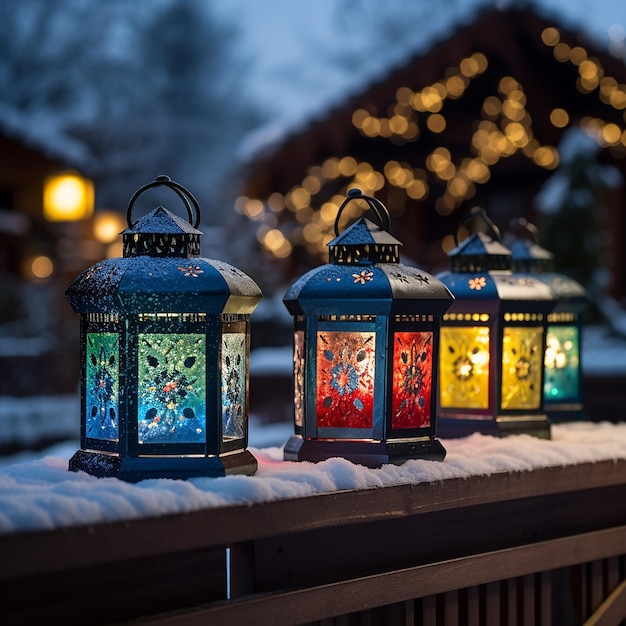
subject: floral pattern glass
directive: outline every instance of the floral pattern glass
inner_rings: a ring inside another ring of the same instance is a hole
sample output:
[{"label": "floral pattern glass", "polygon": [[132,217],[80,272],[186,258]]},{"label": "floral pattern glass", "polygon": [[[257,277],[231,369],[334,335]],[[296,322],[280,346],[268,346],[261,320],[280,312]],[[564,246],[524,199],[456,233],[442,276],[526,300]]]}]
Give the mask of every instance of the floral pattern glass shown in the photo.
[{"label": "floral pattern glass", "polygon": [[563,401],[580,401],[579,358],[579,332],[577,326],[549,326],[546,339],[544,397],[546,402]]},{"label": "floral pattern glass", "polygon": [[139,386],[138,409],[138,439],[140,444],[203,443],[206,439],[206,337],[202,334],[171,334],[139,333],[138,338],[138,376]]},{"label": "floral pattern glass", "polygon": [[505,327],[503,333],[501,408],[510,410],[531,409],[536,409],[540,407],[542,394],[541,381],[543,362],[542,345],[543,331],[542,327]]},{"label": "floral pattern glass", "polygon": [[90,438],[113,441],[119,439],[119,395],[118,391],[119,369],[119,339],[117,333],[86,333],[86,391],[85,395],[86,409],[86,436]]},{"label": "floral pattern glass", "polygon": [[294,405],[295,425],[299,427],[303,427],[304,397],[305,361],[304,352],[304,331],[296,331],[294,334]]},{"label": "floral pattern glass", "polygon": [[223,440],[244,438],[245,393],[246,389],[246,333],[224,333],[222,341],[222,362],[221,383]]},{"label": "floral pattern glass", "polygon": [[464,408],[487,409],[489,405],[489,350],[490,332],[488,327],[479,326],[467,327],[460,327],[442,326],[440,337],[440,405],[444,408]]},{"label": "floral pattern glass", "polygon": [[375,332],[366,332],[319,331],[317,335],[317,427],[372,428],[375,363]]},{"label": "floral pattern glass", "polygon": [[431,332],[396,332],[394,336],[393,369],[392,412],[392,429],[418,428],[430,426],[430,413],[432,378],[432,346],[433,338]]}]

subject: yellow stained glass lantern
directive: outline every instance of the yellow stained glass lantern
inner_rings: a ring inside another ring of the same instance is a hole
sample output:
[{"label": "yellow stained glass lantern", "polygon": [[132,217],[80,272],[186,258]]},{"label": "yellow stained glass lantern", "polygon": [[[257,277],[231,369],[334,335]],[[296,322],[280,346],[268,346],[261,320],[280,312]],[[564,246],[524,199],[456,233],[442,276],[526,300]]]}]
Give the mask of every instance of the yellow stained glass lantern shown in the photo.
[{"label": "yellow stained glass lantern", "polygon": [[[336,238],[329,243],[330,262],[308,272],[291,286],[284,297],[285,304],[294,318],[294,410],[295,433],[285,445],[284,459],[295,461],[320,461],[333,457],[341,457],[374,468],[386,463],[400,464],[409,459],[443,460],[446,451],[436,437],[436,400],[437,360],[440,320],[452,301],[450,291],[437,279],[420,269],[399,263],[400,242],[389,233],[389,214],[383,204],[353,188],[340,208],[335,223]],[[348,202],[359,199],[367,202],[377,224],[362,216],[340,234],[338,229],[339,219]]]},{"label": "yellow stained glass lantern", "polygon": [[555,303],[554,295],[546,284],[533,276],[511,271],[511,252],[501,243],[499,230],[482,209],[473,209],[464,222],[480,221],[485,228],[473,233],[450,252],[451,270],[437,276],[454,294],[455,300],[442,320],[439,361],[438,432],[442,438],[463,436],[476,432],[500,436],[524,433],[550,439],[550,423],[544,410],[543,389],[544,370],[543,365],[547,318]]},{"label": "yellow stained glass lantern", "polygon": [[548,314],[547,323],[546,348],[544,358],[544,399],[546,412],[552,422],[560,422],[587,419],[583,401],[583,384],[581,354],[583,319],[588,303],[586,292],[583,286],[569,277],[554,271],[554,254],[537,244],[538,232],[534,225],[521,218],[510,225],[505,242],[512,252],[512,267],[514,271],[529,273],[549,286],[557,299],[557,303],[553,311]]}]

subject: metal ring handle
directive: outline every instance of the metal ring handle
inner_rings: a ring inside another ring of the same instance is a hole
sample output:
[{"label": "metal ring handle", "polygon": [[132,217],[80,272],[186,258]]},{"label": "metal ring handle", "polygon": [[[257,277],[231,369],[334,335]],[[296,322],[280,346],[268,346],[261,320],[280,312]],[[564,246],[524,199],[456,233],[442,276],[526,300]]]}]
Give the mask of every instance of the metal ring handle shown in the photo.
[{"label": "metal ring handle", "polygon": [[[476,217],[480,218],[488,228],[491,233],[492,239],[501,242],[501,234],[499,229],[493,221],[489,217],[486,211],[480,207],[474,207],[461,221],[459,227],[463,226],[469,222],[472,219]],[[459,246],[458,237],[458,228],[454,235],[455,245]]]},{"label": "metal ring handle", "polygon": [[531,239],[534,243],[538,243],[539,240],[538,229],[535,225],[527,220],[523,216],[518,218],[513,218],[509,223],[508,230],[514,237],[526,236],[525,238]]},{"label": "metal ring handle", "polygon": [[348,192],[348,196],[343,202],[338,211],[335,221],[334,228],[335,236],[339,236],[339,222],[342,212],[349,202],[355,199],[362,199],[366,201],[369,207],[377,217],[379,225],[383,230],[390,231],[390,216],[388,211],[384,204],[375,198],[362,194],[361,190],[357,189],[352,189]]},{"label": "metal ring handle", "polygon": [[[132,209],[135,202],[140,195],[148,189],[160,186],[166,186],[176,193],[183,203],[187,211],[188,219],[189,223],[197,230],[200,222],[200,210],[198,202],[194,196],[183,186],[173,181],[167,175],[160,175],[153,181],[143,186],[136,191],[131,198],[127,210],[127,221],[129,228],[133,228],[134,224],[131,219]],[[195,211],[195,222],[194,215],[192,211],[192,204]]]}]

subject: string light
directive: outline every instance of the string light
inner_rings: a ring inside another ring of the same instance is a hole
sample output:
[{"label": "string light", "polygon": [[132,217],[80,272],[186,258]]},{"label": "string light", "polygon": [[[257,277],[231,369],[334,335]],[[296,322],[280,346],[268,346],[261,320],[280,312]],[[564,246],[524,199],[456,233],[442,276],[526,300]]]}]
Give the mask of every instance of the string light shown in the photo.
[{"label": "string light", "polygon": [[[445,184],[445,191],[435,202],[435,211],[441,215],[448,215],[476,194],[476,187],[491,180],[491,170],[500,160],[521,152],[538,166],[549,170],[557,167],[560,159],[556,147],[542,144],[534,137],[532,119],[526,108],[527,98],[521,83],[513,76],[505,76],[497,84],[497,93],[487,94],[480,109],[482,118],[472,134],[470,148],[473,154],[456,160],[445,146],[437,147],[425,158],[424,169],[389,159],[378,172],[371,164],[348,155],[331,157],[310,168],[300,183],[284,194],[274,192],[265,201],[242,196],[234,203],[236,211],[259,223],[257,234],[264,250],[273,257],[283,258],[289,255],[295,245],[304,245],[309,252],[324,258],[327,254],[326,243],[332,239],[334,221],[339,207],[349,189],[357,187],[370,195],[386,187],[392,195],[399,214],[404,213],[405,199],[425,200],[430,193],[429,176]],[[395,99],[381,116],[374,108],[362,107],[353,110],[351,124],[367,139],[383,138],[397,144],[418,140],[423,129],[435,135],[444,132],[447,126],[445,101],[461,98],[472,82],[488,69],[488,60],[484,54],[477,52],[462,59],[456,67],[449,67],[440,79],[416,91],[403,85],[395,91]],[[597,92],[601,102],[626,113],[626,86],[607,75],[598,59],[592,58],[583,46],[570,46],[562,40],[558,28],[548,27],[540,34],[543,44],[553,49],[554,58],[561,63],[570,63],[577,67],[577,88],[583,93]],[[585,118],[579,123],[602,147],[626,150],[626,129],[597,118]],[[289,237],[277,227],[275,216],[290,211],[302,226],[291,229]],[[563,108],[554,108],[550,113],[549,121],[555,128],[564,128],[571,123],[570,114]],[[318,203],[313,200],[330,182],[344,179],[337,195]],[[447,251],[451,245],[450,237],[441,241],[442,250]]]}]

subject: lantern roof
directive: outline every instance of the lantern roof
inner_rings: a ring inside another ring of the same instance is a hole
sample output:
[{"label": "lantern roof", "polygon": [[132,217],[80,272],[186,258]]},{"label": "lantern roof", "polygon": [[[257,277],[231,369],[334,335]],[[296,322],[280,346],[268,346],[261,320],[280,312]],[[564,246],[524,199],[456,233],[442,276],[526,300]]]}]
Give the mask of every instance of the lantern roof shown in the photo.
[{"label": "lantern roof", "polygon": [[[555,309],[582,310],[586,307],[587,299],[586,291],[583,286],[572,278],[554,271],[554,255],[549,251],[538,244],[536,240],[537,230],[535,226],[522,218],[511,224],[518,231],[518,237],[509,232],[505,240],[512,253],[512,268],[516,271],[529,273],[549,286],[557,297],[559,304]],[[525,236],[519,236],[520,231],[525,232]]]},{"label": "lantern roof", "polygon": [[252,313],[262,297],[261,291],[254,281],[243,272],[225,262],[203,258],[184,259],[144,257],[136,258],[131,257],[104,260],[89,268],[78,276],[67,289],[66,297],[76,313],[101,312],[127,314],[154,312],[203,312],[209,314],[232,313]]},{"label": "lantern roof", "polygon": [[142,217],[122,232],[122,235],[130,235],[143,233],[154,234],[182,234],[184,233],[202,235],[203,233],[192,226],[185,220],[174,214],[162,206],[159,206],[151,211],[146,215]]},{"label": "lantern roof", "polygon": [[361,217],[354,223],[340,234],[327,245],[330,247],[341,245],[383,244],[389,244],[401,246],[403,244],[390,234],[390,233],[368,219]]},{"label": "lantern roof", "polygon": [[511,251],[498,240],[481,231],[474,233],[464,240],[448,254],[451,260],[452,270],[457,272],[470,271],[486,271],[511,269]]},{"label": "lantern roof", "polygon": [[[324,315],[351,315],[356,314],[385,315],[415,312],[415,302],[419,301],[420,313],[441,314],[447,310],[453,298],[449,290],[437,279],[423,270],[399,263],[399,248],[401,243],[388,232],[389,218],[387,210],[378,200],[362,195],[359,190],[353,189],[340,208],[335,222],[336,238],[330,242],[330,263],[311,270],[291,285],[284,298],[284,303],[293,315],[307,314]],[[380,221],[380,226],[362,216],[341,234],[337,233],[337,225],[342,211],[348,202],[358,198],[366,200]]]},{"label": "lantern roof", "polygon": [[[262,296],[261,290],[254,281],[243,272],[225,262],[199,257],[201,231],[197,229],[200,217],[198,203],[186,189],[166,176],[159,176],[156,180],[140,188],[130,200],[127,216],[129,227],[123,231],[123,258],[109,259],[100,262],[81,273],[71,284],[65,295],[76,313],[103,312],[114,314],[159,313],[181,312],[216,314],[226,313],[249,314],[255,309]],[[189,223],[160,205],[133,224],[131,217],[132,204],[143,191],[159,185],[167,186],[175,192],[185,205],[189,219]],[[195,209],[195,223],[191,224],[193,218],[192,205]]]},{"label": "lantern roof", "polygon": [[442,273],[437,276],[450,290],[454,295],[455,301],[449,311],[473,311],[491,313],[510,311],[516,311],[519,307],[525,311],[547,313],[553,309],[556,303],[555,295],[551,288],[538,276],[512,272],[508,270],[489,272],[482,270],[478,270],[474,272],[458,272],[450,271]]}]

